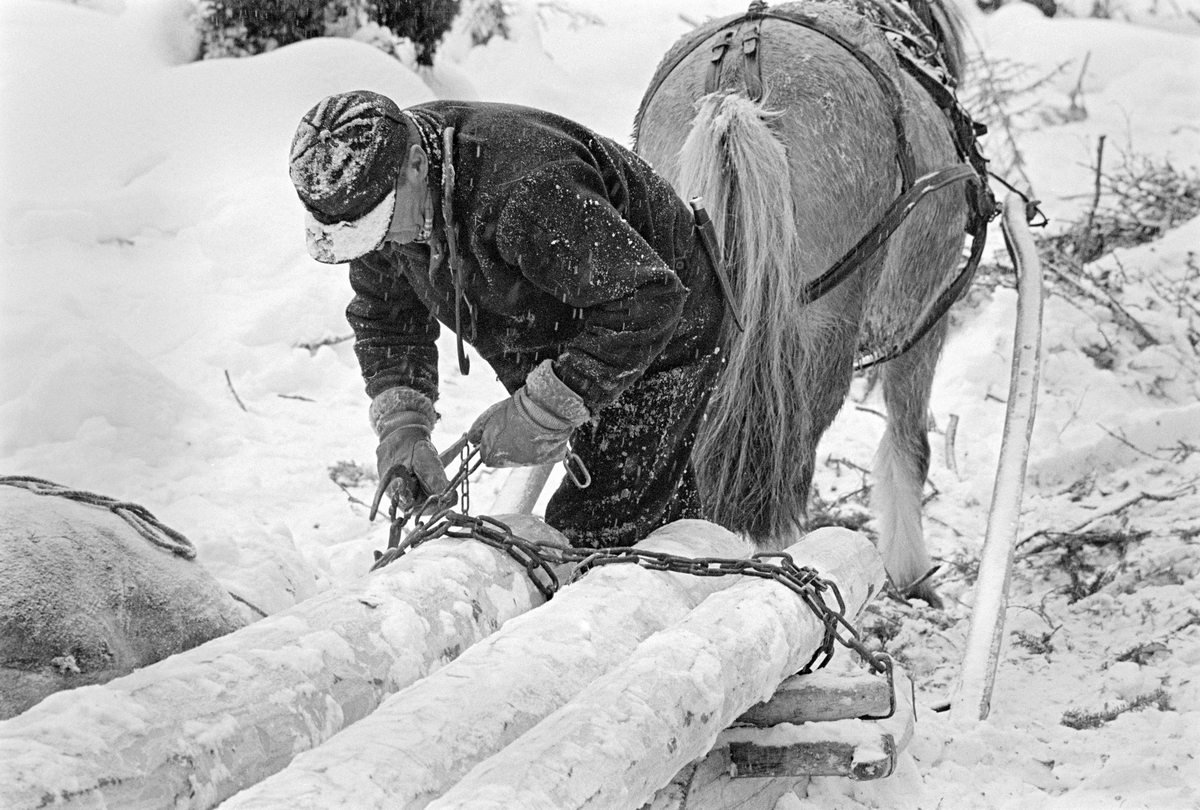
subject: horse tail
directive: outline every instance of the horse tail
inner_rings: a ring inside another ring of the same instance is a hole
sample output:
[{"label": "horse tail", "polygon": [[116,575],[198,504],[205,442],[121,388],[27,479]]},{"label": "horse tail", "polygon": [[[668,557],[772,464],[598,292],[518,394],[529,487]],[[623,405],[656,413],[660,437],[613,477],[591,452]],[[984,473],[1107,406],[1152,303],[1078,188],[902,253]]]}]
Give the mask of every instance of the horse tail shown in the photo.
[{"label": "horse tail", "polygon": [[808,361],[797,233],[792,196],[792,177],[784,144],[774,134],[769,123],[778,115],[740,95],[713,93],[699,100],[693,125],[680,151],[678,187],[686,199],[699,195],[707,202],[730,274],[734,300],[745,330],[739,333],[726,318],[724,345],[725,367],[698,437],[694,457],[701,489],[713,520],[760,542],[779,538],[803,523],[810,476],[796,460],[812,452],[802,444],[812,441],[800,387]]}]

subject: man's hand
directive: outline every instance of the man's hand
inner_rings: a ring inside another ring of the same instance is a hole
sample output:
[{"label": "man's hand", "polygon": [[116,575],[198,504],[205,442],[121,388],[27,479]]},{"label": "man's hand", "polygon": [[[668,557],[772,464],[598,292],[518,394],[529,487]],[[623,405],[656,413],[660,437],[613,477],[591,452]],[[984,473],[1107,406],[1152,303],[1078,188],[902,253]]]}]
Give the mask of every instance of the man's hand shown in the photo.
[{"label": "man's hand", "polygon": [[546,360],[529,374],[525,385],[508,398],[490,407],[479,416],[467,434],[469,442],[479,445],[481,461],[491,467],[529,466],[555,462],[567,457],[569,437],[575,428],[589,420],[590,415],[580,396],[559,380],[553,371],[550,359]]},{"label": "man's hand", "polygon": [[449,481],[437,452],[430,439],[434,416],[432,403],[417,392],[406,389],[388,389],[372,402],[372,423],[380,439],[376,452],[379,483],[369,516],[373,521],[384,494],[390,495],[394,504],[406,510],[434,496],[445,496],[449,489]]}]

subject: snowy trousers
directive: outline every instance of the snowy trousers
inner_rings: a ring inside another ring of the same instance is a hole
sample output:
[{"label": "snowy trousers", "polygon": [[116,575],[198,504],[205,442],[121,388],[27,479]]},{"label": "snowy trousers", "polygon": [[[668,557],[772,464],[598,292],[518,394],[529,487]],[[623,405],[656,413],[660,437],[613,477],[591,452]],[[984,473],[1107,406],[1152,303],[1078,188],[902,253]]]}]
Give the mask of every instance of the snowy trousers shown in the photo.
[{"label": "snowy trousers", "polygon": [[571,442],[572,451],[579,456],[591,477],[590,485],[581,489],[567,475],[546,508],[546,521],[565,534],[574,547],[600,548],[633,545],[658,527],[679,519],[704,517],[691,458],[697,432],[721,367],[719,355],[711,352],[688,365],[646,374],[603,410],[596,421],[575,430]]}]

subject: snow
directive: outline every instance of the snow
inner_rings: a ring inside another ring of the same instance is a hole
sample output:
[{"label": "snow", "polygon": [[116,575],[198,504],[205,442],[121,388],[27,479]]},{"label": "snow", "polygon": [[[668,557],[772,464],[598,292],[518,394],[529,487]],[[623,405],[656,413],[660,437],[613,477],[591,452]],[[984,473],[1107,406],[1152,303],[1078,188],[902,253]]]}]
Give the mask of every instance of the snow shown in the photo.
[{"label": "snow", "polygon": [[[338,487],[328,469],[342,461],[373,468],[375,441],[343,311],[350,295],[344,269],[315,263],[305,250],[303,213],[287,175],[288,145],[302,113],[328,93],[359,88],[385,93],[404,106],[440,96],[527,103],[562,113],[626,144],[637,104],[663,51],[697,21],[743,10],[737,0],[572,0],[605,24],[586,24],[523,0],[513,37],[471,50],[462,36],[447,42],[432,73],[417,75],[369,45],[344,39],[312,40],[249,59],[191,62],[185,0],[116,0],[79,5],[51,0],[8,0],[0,5],[0,173],[0,469],[139,503],[196,543],[200,559],[227,589],[269,614],[363,575],[387,539],[386,525],[366,521],[370,485]],[[1074,603],[1063,592],[1072,583],[1051,552],[1017,556],[1006,636],[1051,634],[1047,652],[1006,642],[988,720],[959,729],[933,707],[946,699],[958,672],[973,593],[959,565],[977,557],[991,495],[1007,392],[1015,301],[1012,290],[979,288],[953,313],[954,326],[935,385],[931,412],[940,431],[957,414],[956,473],[944,461],[944,435],[935,432],[926,529],[949,607],[941,613],[917,606],[900,612],[889,648],[902,653],[918,687],[918,724],[897,776],[874,784],[820,777],[787,807],[1187,808],[1200,803],[1200,624],[1200,554],[1195,543],[1200,524],[1200,366],[1182,315],[1136,279],[1152,272],[1181,282],[1194,274],[1200,222],[1195,218],[1147,245],[1118,250],[1097,265],[1133,276],[1122,299],[1160,342],[1141,350],[1101,309],[1047,298],[1041,391],[1019,536],[1081,527],[1149,533],[1124,551],[1087,545],[1083,560],[1113,581]],[[1090,200],[1097,137],[1107,135],[1113,162],[1122,151],[1194,167],[1200,154],[1200,27],[1183,3],[1115,2],[1114,20],[1067,17],[1049,18],[1019,2],[986,16],[964,4],[975,42],[993,58],[1024,62],[1033,78],[1070,64],[1036,91],[1040,110],[1022,117],[1017,135],[1026,174],[1055,225],[1079,216]],[[878,396],[860,382],[820,451],[817,491],[828,502],[863,485],[853,464],[867,468],[883,427]],[[443,334],[437,446],[447,447],[504,391],[476,356],[466,379],[456,369],[453,337]],[[1110,709],[1161,687],[1171,706],[1123,713],[1098,728],[1078,730],[1060,724],[1065,711]],[[485,509],[507,473],[483,471],[471,482],[475,509]],[[1087,54],[1080,99],[1088,115],[1079,121],[1063,116]],[[1116,659],[1150,640],[1167,648],[1142,662]],[[1082,350],[1112,343],[1114,363],[1101,369]],[[995,130],[984,145],[1000,150]]]}]

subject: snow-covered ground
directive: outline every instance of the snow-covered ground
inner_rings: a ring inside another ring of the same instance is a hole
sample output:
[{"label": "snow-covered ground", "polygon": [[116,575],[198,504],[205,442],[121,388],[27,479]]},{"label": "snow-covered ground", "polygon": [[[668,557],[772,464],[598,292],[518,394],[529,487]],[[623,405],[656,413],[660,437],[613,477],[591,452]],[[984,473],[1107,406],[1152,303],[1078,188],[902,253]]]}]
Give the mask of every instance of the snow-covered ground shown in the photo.
[{"label": "snow-covered ground", "polygon": [[[112,0],[87,8],[52,0],[6,0],[0,7],[0,229],[0,475],[33,475],[141,504],[196,543],[202,561],[230,591],[270,614],[364,573],[388,532],[365,518],[373,488],[330,476],[339,461],[373,467],[374,437],[343,311],[350,295],[344,269],[317,264],[305,253],[301,210],[287,177],[287,148],[300,115],[327,93],[364,87],[386,93],[403,106],[441,96],[518,102],[557,111],[626,143],[638,101],[663,51],[695,22],[744,9],[738,0],[573,0],[604,25],[589,24],[522,0],[513,38],[471,50],[461,37],[445,43],[433,74],[419,77],[368,45],[337,39],[304,42],[255,58],[188,63],[187,0]],[[1046,303],[1045,364],[1020,534],[1096,530],[1095,541],[1064,557],[1067,541],[1018,559],[1008,620],[1009,637],[988,721],[962,730],[937,711],[957,673],[970,610],[972,564],[984,532],[1008,383],[1015,293],[981,285],[960,307],[935,387],[927,533],[942,570],[946,611],[881,604],[869,626],[915,675],[921,706],[916,736],[898,776],[875,784],[820,778],[790,808],[1188,808],[1200,806],[1200,362],[1195,345],[1198,218],[1153,242],[1107,255],[1098,265],[1129,278],[1120,299],[1158,342],[1142,349],[1103,307],[1051,297]],[[1032,79],[1065,68],[1022,100],[1040,106],[1016,122],[1024,173],[1056,225],[1078,217],[1090,203],[1097,137],[1107,135],[1110,156],[1143,154],[1185,169],[1200,162],[1200,21],[1177,3],[1114,3],[1113,19],[1046,18],[1029,4],[1008,5],[988,17],[964,5],[976,50],[1024,66]],[[877,396],[862,381],[821,449],[820,499],[851,511],[882,427]],[[449,445],[502,390],[479,360],[465,379],[455,368],[453,342],[443,342],[440,446]],[[1061,724],[1064,713],[1118,708],[1161,689],[1152,706],[1081,731]],[[486,504],[504,476],[484,471],[472,485],[474,503]],[[944,429],[957,416],[954,469],[945,461]],[[1192,299],[1170,301],[1163,289],[1192,290]]]}]

